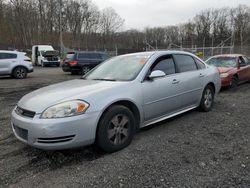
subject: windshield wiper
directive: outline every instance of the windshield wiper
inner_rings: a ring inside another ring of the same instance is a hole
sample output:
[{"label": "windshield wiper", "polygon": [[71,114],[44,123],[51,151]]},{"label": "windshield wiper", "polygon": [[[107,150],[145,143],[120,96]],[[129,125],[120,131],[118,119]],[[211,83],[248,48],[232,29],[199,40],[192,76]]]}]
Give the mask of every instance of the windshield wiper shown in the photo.
[{"label": "windshield wiper", "polygon": [[118,81],[114,79],[108,79],[96,78],[97,79],[92,79],[92,80],[105,81]]}]

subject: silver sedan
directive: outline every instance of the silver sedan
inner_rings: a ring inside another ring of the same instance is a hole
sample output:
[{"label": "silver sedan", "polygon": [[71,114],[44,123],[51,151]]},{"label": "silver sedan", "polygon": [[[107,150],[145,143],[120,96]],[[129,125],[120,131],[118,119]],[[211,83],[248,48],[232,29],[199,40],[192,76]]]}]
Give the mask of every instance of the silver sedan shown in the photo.
[{"label": "silver sedan", "polygon": [[112,58],[101,64],[86,75],[79,79],[64,82],[39,89],[24,96],[18,103],[11,115],[11,122],[13,131],[16,137],[23,142],[34,147],[47,150],[54,150],[65,149],[89,145],[95,143],[102,149],[107,152],[113,152],[121,149],[129,145],[136,130],[196,108],[206,112],[211,110],[213,106],[215,94],[219,92],[221,84],[220,78],[217,69],[206,64],[200,59],[192,54],[186,52],[176,51],[158,51],[154,52],[147,52],[123,55]]}]

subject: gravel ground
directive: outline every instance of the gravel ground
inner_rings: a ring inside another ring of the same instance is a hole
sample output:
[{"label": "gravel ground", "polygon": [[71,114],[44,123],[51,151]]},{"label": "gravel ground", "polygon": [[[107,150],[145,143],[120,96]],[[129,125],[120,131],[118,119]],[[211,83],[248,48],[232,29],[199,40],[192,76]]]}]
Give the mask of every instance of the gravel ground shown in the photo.
[{"label": "gravel ground", "polygon": [[154,125],[137,133],[131,145],[121,151],[111,154],[107,154],[100,151],[93,146],[72,150],[48,152],[32,148],[23,144],[16,139],[12,133],[10,125],[10,113],[19,99],[25,94],[38,88],[54,83],[79,77],[64,73],[58,68],[38,68],[24,80],[17,80],[6,77],[0,77],[0,187],[125,187],[250,187],[250,95],[250,84],[246,83],[239,86],[238,90],[233,92],[228,90],[223,91],[217,96],[213,111],[206,113],[202,113],[195,110],[163,122]]}]

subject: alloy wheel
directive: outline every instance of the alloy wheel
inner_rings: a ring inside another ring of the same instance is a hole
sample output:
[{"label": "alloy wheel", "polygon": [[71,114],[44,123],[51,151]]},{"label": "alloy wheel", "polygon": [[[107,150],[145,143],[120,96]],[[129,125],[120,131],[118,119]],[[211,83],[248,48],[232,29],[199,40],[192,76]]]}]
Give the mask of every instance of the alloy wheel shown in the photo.
[{"label": "alloy wheel", "polygon": [[206,108],[210,108],[212,104],[213,100],[213,95],[211,90],[210,89],[206,89],[204,97],[204,103],[206,107]]},{"label": "alloy wheel", "polygon": [[16,71],[16,76],[19,78],[24,78],[24,77],[26,73],[26,71],[22,68],[18,68]]},{"label": "alloy wheel", "polygon": [[120,145],[124,143],[128,139],[129,135],[129,130],[130,122],[128,117],[124,114],[121,114],[114,116],[111,120],[109,124],[108,131],[108,137],[110,142],[114,145]]}]

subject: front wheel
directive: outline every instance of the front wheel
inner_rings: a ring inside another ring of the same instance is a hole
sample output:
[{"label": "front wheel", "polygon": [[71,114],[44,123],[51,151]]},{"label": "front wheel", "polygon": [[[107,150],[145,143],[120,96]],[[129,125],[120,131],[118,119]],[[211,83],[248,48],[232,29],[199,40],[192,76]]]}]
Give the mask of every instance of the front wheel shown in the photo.
[{"label": "front wheel", "polygon": [[133,136],[135,132],[135,119],[132,112],[126,107],[124,106],[119,105],[115,105],[115,106],[110,107],[103,115],[98,125],[97,134],[96,143],[100,148],[106,152],[114,152],[120,150],[124,148],[130,144],[133,138]]},{"label": "front wheel", "polygon": [[215,92],[213,87],[211,85],[207,85],[203,92],[201,102],[200,100],[200,104],[199,109],[202,111],[206,112],[211,111],[212,108],[214,103],[214,96]]},{"label": "front wheel", "polygon": [[27,69],[23,67],[16,67],[13,72],[13,77],[18,79],[22,79],[27,77]]}]

